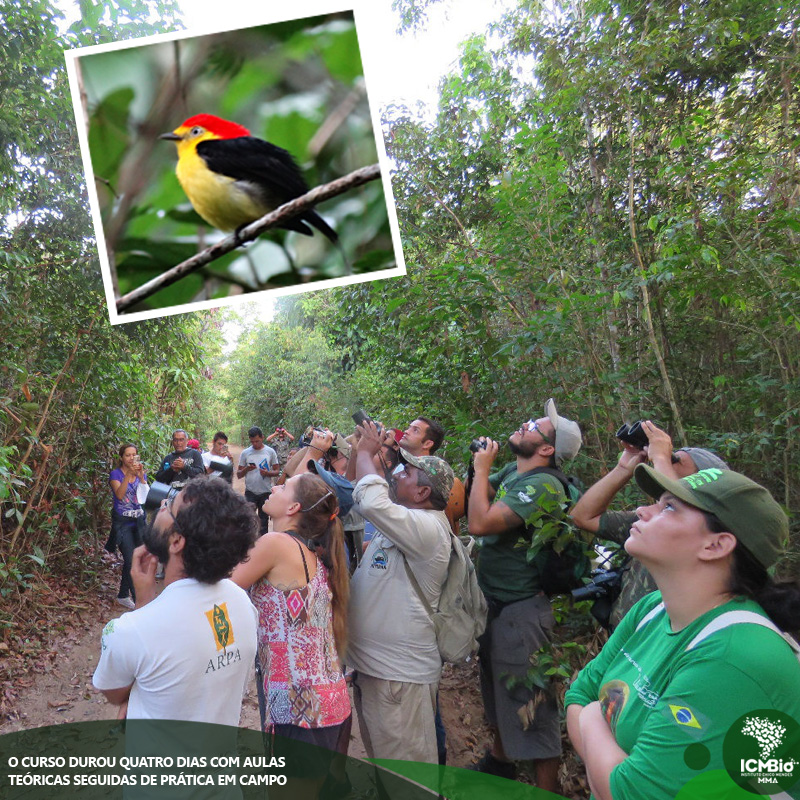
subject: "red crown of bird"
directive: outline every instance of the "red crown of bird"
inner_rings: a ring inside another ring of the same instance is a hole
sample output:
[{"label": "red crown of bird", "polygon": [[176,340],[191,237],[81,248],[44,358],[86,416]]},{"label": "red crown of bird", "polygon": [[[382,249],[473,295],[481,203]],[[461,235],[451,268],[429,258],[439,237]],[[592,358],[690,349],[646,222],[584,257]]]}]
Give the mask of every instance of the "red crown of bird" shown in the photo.
[{"label": "red crown of bird", "polygon": [[251,136],[250,131],[240,124],[226,120],[210,114],[203,113],[191,117],[184,121],[181,127],[188,128],[199,126],[216,135],[221,138],[226,139]]}]

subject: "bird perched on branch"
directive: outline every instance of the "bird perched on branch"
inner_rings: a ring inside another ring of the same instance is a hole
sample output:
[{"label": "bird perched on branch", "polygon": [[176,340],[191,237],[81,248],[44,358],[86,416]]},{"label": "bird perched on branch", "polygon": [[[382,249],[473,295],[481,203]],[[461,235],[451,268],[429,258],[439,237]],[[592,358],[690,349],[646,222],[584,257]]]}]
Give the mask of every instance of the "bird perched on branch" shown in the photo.
[{"label": "bird perched on branch", "polygon": [[[238,231],[244,226],[258,219],[283,204],[306,193],[308,186],[299,168],[288,151],[252,135],[246,127],[209,114],[199,114],[189,118],[172,132],[163,134],[158,138],[176,141],[178,155],[177,178],[197,213],[211,225],[223,231]],[[307,235],[314,235],[308,224],[313,226],[337,245],[338,235],[314,209],[306,209],[296,216],[279,223],[279,227]]]}]

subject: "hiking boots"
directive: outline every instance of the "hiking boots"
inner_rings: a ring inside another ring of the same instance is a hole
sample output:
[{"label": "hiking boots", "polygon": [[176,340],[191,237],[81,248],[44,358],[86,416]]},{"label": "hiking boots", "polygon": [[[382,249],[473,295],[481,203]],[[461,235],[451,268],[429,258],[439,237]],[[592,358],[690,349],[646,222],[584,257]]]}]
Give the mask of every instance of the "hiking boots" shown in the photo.
[{"label": "hiking boots", "polygon": [[483,757],[475,764],[467,768],[468,769],[513,780],[517,778],[517,770],[516,765],[512,762],[502,761],[495,757],[491,752],[487,750]]}]

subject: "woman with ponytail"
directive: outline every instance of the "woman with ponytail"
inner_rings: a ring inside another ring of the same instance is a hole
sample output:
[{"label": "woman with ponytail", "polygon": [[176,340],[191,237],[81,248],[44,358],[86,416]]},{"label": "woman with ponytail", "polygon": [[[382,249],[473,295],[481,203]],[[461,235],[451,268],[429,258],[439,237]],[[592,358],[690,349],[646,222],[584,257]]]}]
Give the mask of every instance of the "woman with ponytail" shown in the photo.
[{"label": "woman with ponytail", "polygon": [[[250,589],[251,598],[259,613],[257,677],[263,731],[278,737],[273,743],[277,752],[285,752],[286,740],[316,745],[334,753],[342,726],[348,722],[352,711],[339,657],[346,645],[349,575],[336,496],[320,477],[304,472],[275,487],[262,508],[273,519],[273,531],[262,536],[231,577],[242,588]],[[328,772],[330,759],[321,758],[318,751],[300,746],[286,761],[286,774],[321,785]]]},{"label": "woman with ponytail", "polygon": [[[677,481],[641,464],[634,473],[638,485],[656,501],[640,508],[624,549],[651,571],[658,588],[631,608],[599,654],[580,673],[566,694],[567,726],[574,747],[584,760],[594,800],[670,800],[680,797],[744,797],[740,786],[762,795],[783,789],[789,793],[772,796],[798,797],[794,757],[800,753],[800,646],[787,635],[800,632],[800,588],[795,581],[775,582],[769,573],[787,545],[789,530],[787,516],[765,488],[736,472],[711,467]],[[759,757],[760,734],[771,731],[770,754]],[[750,728],[749,749],[737,750],[739,737],[746,739],[745,728]]]}]

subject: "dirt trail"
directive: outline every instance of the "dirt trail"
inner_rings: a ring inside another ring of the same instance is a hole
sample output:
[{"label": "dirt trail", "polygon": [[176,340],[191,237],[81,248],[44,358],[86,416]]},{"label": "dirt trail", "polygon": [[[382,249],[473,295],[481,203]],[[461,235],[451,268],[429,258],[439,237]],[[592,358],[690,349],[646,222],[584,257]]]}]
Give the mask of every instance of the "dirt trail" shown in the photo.
[{"label": "dirt trail", "polygon": [[[117,554],[110,556],[98,545],[98,559],[102,560],[101,593],[81,596],[67,622],[50,631],[47,643],[48,655],[24,666],[22,675],[15,681],[15,696],[11,708],[0,721],[0,734],[68,722],[78,722],[113,718],[115,710],[92,685],[91,679],[99,654],[101,630],[105,622],[126,612],[115,603],[122,560]],[[481,754],[489,737],[483,719],[475,664],[455,667],[446,664],[440,687],[440,704],[448,739],[448,763],[455,766],[468,766]],[[253,729],[259,728],[259,713],[254,681],[251,681],[244,699],[241,726]],[[355,720],[349,755],[357,757],[366,756]],[[243,494],[245,483],[234,476],[234,488]],[[230,446],[236,464],[242,448]]]}]

